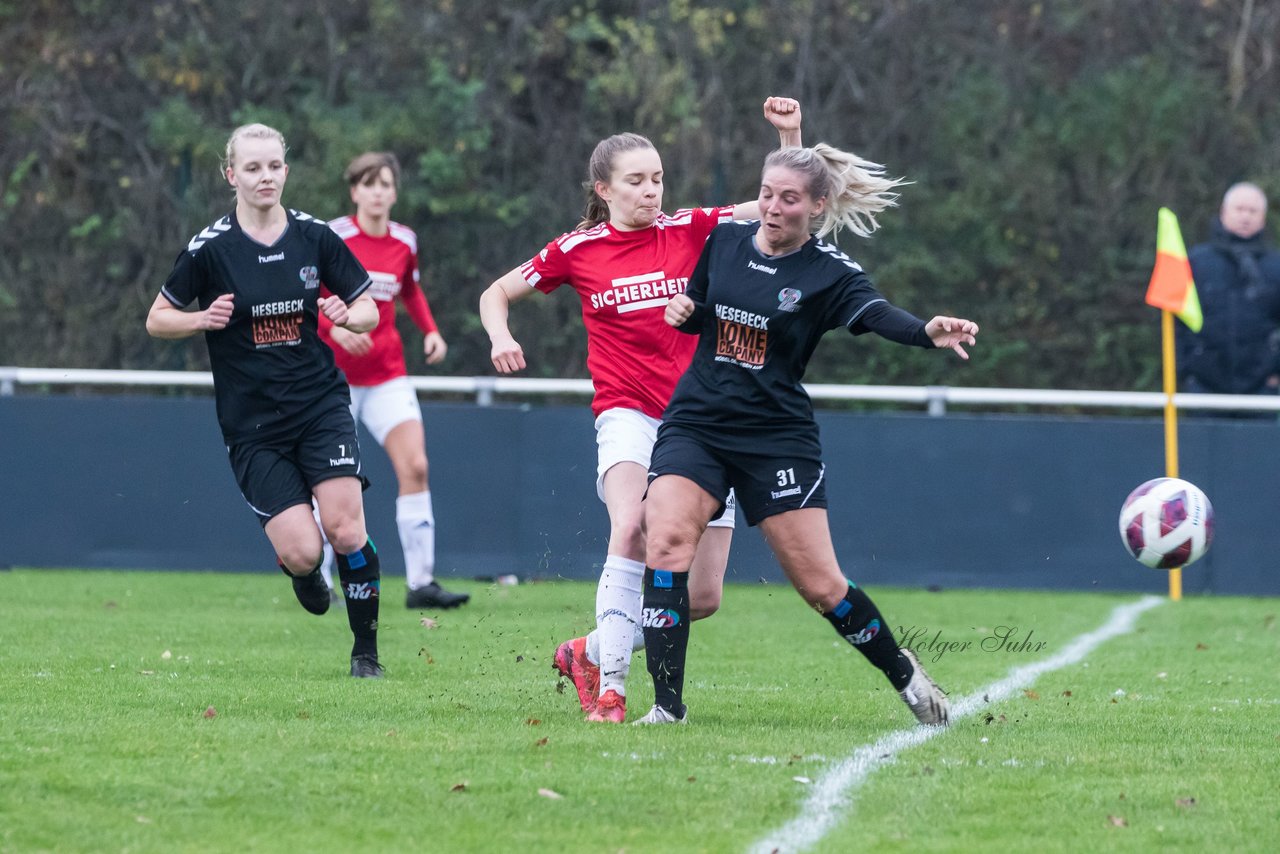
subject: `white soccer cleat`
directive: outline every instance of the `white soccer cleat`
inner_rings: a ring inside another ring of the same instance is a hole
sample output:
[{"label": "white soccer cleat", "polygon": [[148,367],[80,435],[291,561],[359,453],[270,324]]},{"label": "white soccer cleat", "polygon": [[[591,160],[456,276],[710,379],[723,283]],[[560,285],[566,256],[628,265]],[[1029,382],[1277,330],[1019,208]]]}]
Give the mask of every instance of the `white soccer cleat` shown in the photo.
[{"label": "white soccer cleat", "polygon": [[949,722],[949,703],[945,694],[927,674],[912,651],[904,648],[902,652],[911,662],[914,668],[913,676],[907,686],[898,693],[920,723],[931,726],[947,726]]},{"label": "white soccer cleat", "polygon": [[663,724],[687,724],[687,708],[682,716],[677,717],[659,705],[655,705],[647,714],[633,722],[634,725]]}]

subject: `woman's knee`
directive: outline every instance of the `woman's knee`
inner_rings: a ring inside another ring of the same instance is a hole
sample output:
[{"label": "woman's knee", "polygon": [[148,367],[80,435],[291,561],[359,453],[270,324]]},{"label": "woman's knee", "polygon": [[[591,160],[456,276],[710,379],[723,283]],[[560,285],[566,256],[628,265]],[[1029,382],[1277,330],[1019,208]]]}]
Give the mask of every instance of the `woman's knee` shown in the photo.
[{"label": "woman's knee", "polygon": [[646,522],[644,541],[646,560],[649,566],[680,571],[687,570],[692,564],[696,550],[699,533],[696,526],[676,520],[666,520],[649,518]]},{"label": "woman's knee", "polygon": [[320,564],[323,556],[323,547],[318,535],[313,542],[300,539],[286,543],[277,548],[277,558],[284,567],[291,575],[300,576],[308,574]]},{"label": "woman's knee", "polygon": [[642,510],[638,507],[615,509],[611,512],[610,521],[610,551],[616,551],[623,548],[626,552],[642,554],[645,544]]},{"label": "woman's knee", "polygon": [[700,591],[690,591],[690,618],[695,621],[707,618],[715,614],[719,609],[721,602],[720,592],[716,591],[712,594]]},{"label": "woman's knee", "polygon": [[365,544],[367,540],[367,535],[362,519],[353,516],[337,520],[329,524],[324,534],[337,553],[344,554],[351,554],[360,550]]},{"label": "woman's knee", "polygon": [[428,463],[425,453],[419,452],[411,455],[394,467],[400,480],[401,492],[409,494],[424,491],[428,488],[428,478],[429,472]]}]

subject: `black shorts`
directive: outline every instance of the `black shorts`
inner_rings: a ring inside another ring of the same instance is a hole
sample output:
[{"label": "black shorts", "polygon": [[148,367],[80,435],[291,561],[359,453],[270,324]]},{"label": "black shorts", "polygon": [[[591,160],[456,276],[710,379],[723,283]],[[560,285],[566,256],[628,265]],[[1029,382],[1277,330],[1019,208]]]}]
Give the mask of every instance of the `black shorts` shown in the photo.
[{"label": "black shorts", "polygon": [[760,441],[757,447],[768,450],[744,451],[740,445],[729,451],[702,431],[664,423],[654,446],[649,472],[649,481],[663,475],[679,475],[689,479],[713,496],[725,496],[731,487],[735,492],[739,510],[744,514],[749,526],[756,526],[765,518],[788,511],[805,508],[826,508],[825,469],[818,448],[807,442],[791,442],[789,435],[776,442]]},{"label": "black shorts", "polygon": [[313,487],[320,482],[337,477],[357,477],[367,489],[368,481],[361,473],[361,457],[355,424],[347,405],[341,402],[336,406],[326,410],[305,423],[292,434],[274,439],[247,441],[228,447],[230,462],[242,495],[263,526],[273,517],[291,506],[311,503]]}]

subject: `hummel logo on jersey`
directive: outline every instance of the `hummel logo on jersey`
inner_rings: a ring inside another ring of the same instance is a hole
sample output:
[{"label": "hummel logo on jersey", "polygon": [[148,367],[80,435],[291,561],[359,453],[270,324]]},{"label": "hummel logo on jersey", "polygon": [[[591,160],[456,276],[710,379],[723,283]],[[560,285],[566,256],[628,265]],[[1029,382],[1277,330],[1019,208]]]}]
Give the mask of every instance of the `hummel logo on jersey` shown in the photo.
[{"label": "hummel logo on jersey", "polygon": [[859,264],[851,259],[843,252],[833,245],[820,241],[817,244],[817,248],[821,251],[831,256],[853,270],[861,272],[863,269]]},{"label": "hummel logo on jersey", "polygon": [[770,267],[760,264],[748,259],[747,266],[751,269],[763,272],[772,275],[777,273],[777,267]]},{"label": "hummel logo on jersey", "polygon": [[673,609],[644,608],[642,616],[642,626],[649,628],[670,628],[679,624],[679,616]]},{"label": "hummel logo on jersey", "polygon": [[225,216],[212,225],[204,229],[192,238],[187,247],[188,252],[194,252],[202,246],[206,242],[212,239],[222,233],[229,231],[231,227],[229,217]]},{"label": "hummel logo on jersey", "polygon": [[356,465],[356,459],[352,456],[343,456],[345,457],[330,458],[329,463],[331,467]]},{"label": "hummel logo on jersey", "polygon": [[591,295],[591,307],[596,310],[606,307],[615,307],[619,314],[650,308],[664,308],[671,297],[685,292],[688,281],[687,277],[666,278],[663,270],[635,276],[613,279],[611,288]]},{"label": "hummel logo on jersey", "polygon": [[354,600],[366,600],[375,597],[378,592],[378,586],[377,582],[360,582],[356,583],[348,583],[345,590],[346,598]]},{"label": "hummel logo on jersey", "polygon": [[284,260],[284,251],[271,255],[259,255],[258,257],[259,263],[269,263]]}]

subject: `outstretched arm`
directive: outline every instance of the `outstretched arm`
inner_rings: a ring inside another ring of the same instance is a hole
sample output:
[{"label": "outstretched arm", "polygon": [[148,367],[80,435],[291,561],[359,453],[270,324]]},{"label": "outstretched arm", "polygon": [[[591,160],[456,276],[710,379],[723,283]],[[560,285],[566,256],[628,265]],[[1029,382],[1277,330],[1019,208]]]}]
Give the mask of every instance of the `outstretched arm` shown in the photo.
[{"label": "outstretched arm", "polygon": [[[766,120],[779,131],[779,148],[798,147],[802,145],[801,123],[802,117],[800,105],[797,100],[783,97],[771,96],[764,101],[763,110]],[[758,199],[734,205],[734,218],[740,220],[758,219],[760,215]]]},{"label": "outstretched arm", "polygon": [[967,360],[969,357],[962,345],[975,345],[979,326],[972,321],[959,318],[943,316],[936,316],[926,323],[925,331],[937,349],[947,348],[954,350],[960,357]]},{"label": "outstretched arm", "polygon": [[802,117],[799,101],[789,98],[772,96],[766,99],[763,106],[764,117],[779,131],[780,147],[800,147],[802,143],[801,125]]}]

